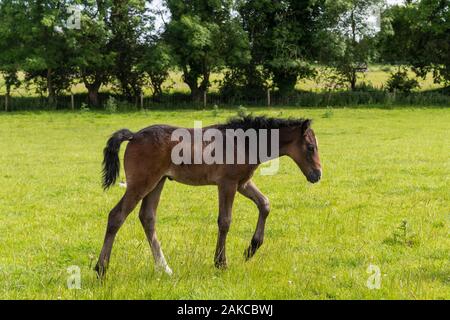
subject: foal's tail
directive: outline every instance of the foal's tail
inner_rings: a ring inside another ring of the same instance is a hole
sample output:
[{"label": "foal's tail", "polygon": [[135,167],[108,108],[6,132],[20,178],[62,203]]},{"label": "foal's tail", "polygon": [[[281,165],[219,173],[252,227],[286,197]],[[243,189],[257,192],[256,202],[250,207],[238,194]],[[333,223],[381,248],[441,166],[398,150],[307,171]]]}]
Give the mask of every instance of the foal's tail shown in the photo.
[{"label": "foal's tail", "polygon": [[120,171],[120,163],[119,156],[120,146],[122,142],[132,140],[134,135],[129,129],[123,129],[116,132],[110,137],[104,150],[103,171],[103,182],[102,184],[105,191],[115,183]]}]

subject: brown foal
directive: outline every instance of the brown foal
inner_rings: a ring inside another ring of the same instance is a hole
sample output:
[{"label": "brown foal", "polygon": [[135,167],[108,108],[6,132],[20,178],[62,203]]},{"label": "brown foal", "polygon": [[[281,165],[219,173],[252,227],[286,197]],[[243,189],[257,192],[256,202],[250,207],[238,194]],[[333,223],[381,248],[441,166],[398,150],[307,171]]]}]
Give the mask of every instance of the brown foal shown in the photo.
[{"label": "brown foal", "polygon": [[[193,141],[174,141],[173,134],[179,128],[163,125],[154,125],[135,133],[125,129],[118,131],[111,136],[104,151],[103,187],[106,189],[115,184],[120,168],[119,153],[121,142],[129,141],[125,153],[124,159],[127,187],[125,194],[109,214],[107,228],[103,246],[95,269],[100,277],[104,275],[109,262],[113,243],[117,233],[127,217],[142,199],[139,217],[146,234],[157,267],[169,274],[173,273],[166,261],[155,232],[156,212],[164,184],[167,179],[190,185],[217,185],[219,194],[218,237],[214,261],[217,268],[225,268],[227,264],[226,255],[226,239],[232,219],[232,205],[237,191],[255,203],[259,211],[259,216],[255,233],[245,254],[246,259],[251,259],[263,242],[265,225],[270,209],[269,200],[259,190],[251,179],[258,166],[264,161],[259,160],[255,163],[249,163],[249,151],[250,143],[246,140],[244,149],[234,148],[234,157],[245,151],[245,163],[240,164],[202,163],[198,164],[186,163],[175,164],[172,155],[173,148],[180,143],[188,143],[193,152],[195,148]],[[319,158],[317,142],[309,120],[301,119],[280,119],[248,116],[231,120],[224,124],[201,128],[201,133],[211,128],[224,133],[228,130],[246,130],[253,129],[258,131],[258,142],[261,138],[259,132],[270,133],[276,130],[278,134],[278,153],[269,160],[279,156],[291,157],[309,181],[314,184],[320,180],[322,172]],[[194,129],[184,129],[194,135]],[[202,141],[204,147],[209,144]]]}]

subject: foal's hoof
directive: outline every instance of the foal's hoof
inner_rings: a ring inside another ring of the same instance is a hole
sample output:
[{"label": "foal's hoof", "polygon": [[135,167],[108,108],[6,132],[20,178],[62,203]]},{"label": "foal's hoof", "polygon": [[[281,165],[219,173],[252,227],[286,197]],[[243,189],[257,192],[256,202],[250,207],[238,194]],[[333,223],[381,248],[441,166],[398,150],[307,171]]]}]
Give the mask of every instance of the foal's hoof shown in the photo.
[{"label": "foal's hoof", "polygon": [[250,247],[245,250],[244,253],[244,257],[246,261],[250,260],[254,255],[255,254],[255,250],[254,250],[251,245]]},{"label": "foal's hoof", "polygon": [[166,267],[165,270],[164,270],[167,275],[172,276],[173,274],[173,272],[171,268],[170,267]]},{"label": "foal's hoof", "polygon": [[157,264],[156,269],[156,271],[159,272],[163,272],[167,274],[168,276],[172,276],[173,275],[173,271],[172,270],[168,265],[164,266],[158,266]]},{"label": "foal's hoof", "polygon": [[223,270],[227,269],[227,262],[225,261],[215,261],[215,267],[218,269]]},{"label": "foal's hoof", "polygon": [[98,280],[99,279],[103,279],[105,276],[106,272],[106,268],[103,266],[101,266],[97,263],[95,267],[94,268],[95,273],[96,272]]}]

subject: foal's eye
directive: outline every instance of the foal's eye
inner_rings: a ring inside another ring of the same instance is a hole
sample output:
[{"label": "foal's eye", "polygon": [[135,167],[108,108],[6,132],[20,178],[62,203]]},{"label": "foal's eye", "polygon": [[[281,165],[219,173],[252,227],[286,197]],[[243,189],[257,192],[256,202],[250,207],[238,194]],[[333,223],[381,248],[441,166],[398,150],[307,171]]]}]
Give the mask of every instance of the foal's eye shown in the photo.
[{"label": "foal's eye", "polygon": [[314,152],[314,145],[308,145],[307,149],[309,150],[307,151]]}]

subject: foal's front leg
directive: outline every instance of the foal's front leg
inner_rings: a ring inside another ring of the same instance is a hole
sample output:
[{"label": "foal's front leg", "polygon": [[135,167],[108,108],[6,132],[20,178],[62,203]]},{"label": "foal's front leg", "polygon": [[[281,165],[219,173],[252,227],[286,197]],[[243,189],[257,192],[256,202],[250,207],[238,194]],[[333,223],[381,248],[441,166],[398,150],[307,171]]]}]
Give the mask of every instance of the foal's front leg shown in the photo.
[{"label": "foal's front leg", "polygon": [[232,208],[234,199],[237,189],[237,184],[230,182],[225,182],[218,185],[219,193],[219,210],[218,225],[219,231],[216,250],[215,255],[215,266],[218,268],[227,268],[226,253],[226,238],[230,227],[232,216]]},{"label": "foal's front leg", "polygon": [[269,201],[266,196],[263,195],[252,181],[249,181],[243,185],[241,185],[238,189],[240,193],[254,202],[257,206],[259,210],[259,216],[256,229],[252,239],[249,247],[245,252],[245,256],[247,260],[251,258],[262,244],[264,239],[265,222],[269,214],[270,209],[270,205]]}]

